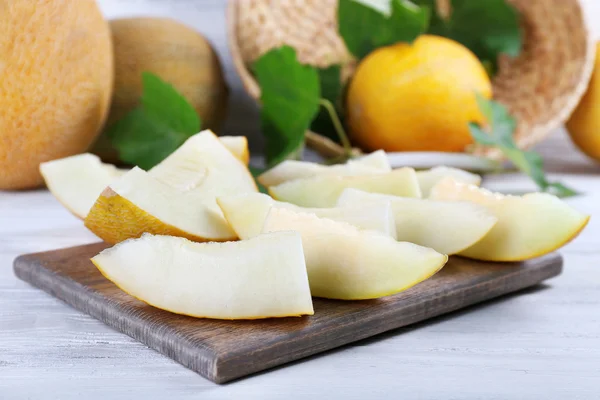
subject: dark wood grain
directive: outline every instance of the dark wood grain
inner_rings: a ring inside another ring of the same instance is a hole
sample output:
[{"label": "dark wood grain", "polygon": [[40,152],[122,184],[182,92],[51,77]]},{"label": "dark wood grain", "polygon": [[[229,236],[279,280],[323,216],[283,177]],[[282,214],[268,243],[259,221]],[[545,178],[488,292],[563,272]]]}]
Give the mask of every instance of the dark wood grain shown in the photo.
[{"label": "dark wood grain", "polygon": [[295,360],[397,328],[418,322],[533,285],[559,274],[562,269],[562,258],[557,253],[523,263],[483,263],[455,257],[434,277],[400,294],[376,300],[352,302],[314,299],[315,316],[251,321],[221,321],[180,316],[151,307],[121,291],[98,272],[89,259],[105,248],[106,244],[98,243],[89,245],[21,256],[14,261],[14,269],[17,276],[116,329],[140,341],[215,382],[221,383]]}]

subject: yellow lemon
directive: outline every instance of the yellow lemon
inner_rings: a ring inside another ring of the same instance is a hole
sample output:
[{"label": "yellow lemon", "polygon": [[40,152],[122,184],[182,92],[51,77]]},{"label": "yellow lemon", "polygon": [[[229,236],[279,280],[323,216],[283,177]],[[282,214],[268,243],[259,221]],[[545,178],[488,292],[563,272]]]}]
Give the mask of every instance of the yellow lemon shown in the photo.
[{"label": "yellow lemon", "polygon": [[[570,118],[566,125],[569,133],[573,141],[579,148],[583,152],[596,160],[600,160],[600,58],[596,57],[593,74],[586,93]],[[597,54],[600,49],[600,41],[597,45]]]},{"label": "yellow lemon", "polygon": [[446,38],[430,35],[422,35],[413,44],[401,43],[375,50],[361,62],[349,86],[347,101],[347,118],[353,141],[366,150],[383,149],[387,151],[444,151],[461,152],[472,140],[468,127],[468,122],[483,122],[484,118],[476,104],[475,93],[477,92],[489,99],[492,94],[491,82],[483,66],[473,53],[461,44]]}]

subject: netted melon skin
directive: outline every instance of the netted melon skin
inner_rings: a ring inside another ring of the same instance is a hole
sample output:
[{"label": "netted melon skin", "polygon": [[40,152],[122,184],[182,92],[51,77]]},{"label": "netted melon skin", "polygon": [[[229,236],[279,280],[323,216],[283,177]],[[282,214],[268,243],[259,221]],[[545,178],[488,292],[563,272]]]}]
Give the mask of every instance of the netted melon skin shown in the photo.
[{"label": "netted melon skin", "polygon": [[109,27],[94,0],[65,1],[61,0],[0,0],[0,110],[0,189],[26,189],[40,186],[43,181],[38,169],[39,163],[84,152],[93,143],[105,120],[111,96],[113,79],[113,57]]}]

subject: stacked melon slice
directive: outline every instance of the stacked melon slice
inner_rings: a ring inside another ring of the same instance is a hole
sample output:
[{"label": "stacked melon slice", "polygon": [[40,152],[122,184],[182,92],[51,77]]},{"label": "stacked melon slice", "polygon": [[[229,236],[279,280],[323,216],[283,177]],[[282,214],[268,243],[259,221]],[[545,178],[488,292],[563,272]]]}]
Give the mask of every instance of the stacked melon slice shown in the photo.
[{"label": "stacked melon slice", "polygon": [[[42,163],[39,168],[49,190],[66,208],[76,216],[82,219],[86,217],[101,192],[112,182],[125,173],[127,169],[118,169],[114,165],[102,163],[97,155],[88,153]],[[249,160],[249,151],[246,137],[238,136],[223,136],[218,139],[234,156],[247,165]]]},{"label": "stacked melon slice", "polygon": [[298,161],[285,161],[257,178],[268,189],[270,196],[259,193],[247,167],[249,155],[245,138],[218,138],[208,130],[192,137],[168,158],[147,172],[135,167],[127,172],[102,163],[92,155],[82,155],[43,164],[40,168],[52,193],[75,214],[85,219],[85,225],[105,241],[114,245],[91,260],[106,277],[132,296],[164,310],[191,316],[230,319],[246,319],[313,314],[311,296],[348,300],[371,299],[398,293],[432,276],[446,263],[448,255],[457,254],[482,260],[518,261],[544,254],[564,244],[585,226],[588,219],[551,195],[534,194],[521,197],[501,197],[478,188],[480,177],[464,171],[443,167],[417,172],[410,168],[391,170],[384,152],[377,152],[341,165],[328,166]]}]

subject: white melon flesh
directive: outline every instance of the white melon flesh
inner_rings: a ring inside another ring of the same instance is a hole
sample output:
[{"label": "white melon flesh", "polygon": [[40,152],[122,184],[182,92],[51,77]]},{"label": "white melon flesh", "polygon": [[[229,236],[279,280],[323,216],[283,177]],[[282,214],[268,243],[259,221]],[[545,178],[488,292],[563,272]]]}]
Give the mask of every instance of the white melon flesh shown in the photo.
[{"label": "white melon flesh", "polygon": [[102,163],[99,157],[90,153],[86,153],[46,162],[40,164],[40,171],[50,192],[71,212],[79,218],[84,219],[100,194],[113,180],[124,174],[126,170],[118,169],[114,165]]},{"label": "white melon flesh", "polygon": [[387,154],[384,150],[379,150],[369,154],[361,156],[357,158],[349,160],[347,164],[356,164],[377,169],[384,172],[388,172],[392,170]]},{"label": "white melon flesh", "polygon": [[[79,218],[84,219],[100,194],[110,183],[128,171],[127,169],[120,169],[110,164],[103,163],[96,155],[86,153],[42,163],[40,167],[40,171],[51,193],[70,211]],[[205,175],[209,170],[217,168],[222,172],[221,165],[212,167],[205,162],[189,170],[180,167],[170,159],[168,168],[158,167],[154,169],[154,175],[162,179],[168,184],[179,187],[197,187],[204,181]],[[249,156],[246,137],[240,136],[223,136],[218,141],[237,158],[247,163]],[[230,168],[226,171],[234,171],[233,176],[239,175],[242,182],[240,188],[252,191],[256,190],[253,182],[248,179],[248,171],[239,168]],[[202,153],[211,152],[216,147],[208,133],[203,139],[208,144]],[[191,154],[186,149],[187,157],[193,157],[199,154]],[[217,154],[222,154],[222,149],[216,149]],[[225,161],[231,161],[231,157],[225,157]],[[175,165],[175,171],[169,168]],[[196,139],[187,144],[192,145]],[[183,170],[185,175],[180,174]],[[174,176],[173,180],[168,178]]]},{"label": "white melon flesh", "polygon": [[219,141],[237,158],[243,163],[247,165],[249,163],[250,155],[249,151],[247,138],[244,136],[220,136]]},{"label": "white melon flesh", "polygon": [[[191,137],[173,153],[160,163],[149,171],[150,175],[166,184],[189,194],[188,201],[209,210],[212,219],[218,225],[217,229],[221,232],[226,231],[223,227],[227,225],[216,202],[216,197],[225,195],[254,192],[258,191],[256,184],[246,165],[236,158],[212,132],[207,130]],[[233,231],[227,227],[229,234]]]},{"label": "white melon flesh", "polygon": [[481,182],[481,176],[467,171],[455,168],[443,166],[439,166],[428,170],[421,171],[417,171],[417,176],[422,194],[424,198],[428,197],[431,190],[438,182],[448,177],[452,178],[459,182],[476,185],[479,186]]},{"label": "white melon flesh", "polygon": [[379,203],[391,203],[396,223],[397,239],[432,248],[441,253],[450,255],[458,253],[470,247],[486,236],[497,222],[497,218],[483,206],[467,202],[436,201],[427,199],[415,199],[379,194],[369,193],[353,189],[345,189],[338,201],[338,206],[349,207],[372,205]]},{"label": "white melon flesh", "polygon": [[334,165],[328,166],[310,162],[291,160],[286,160],[262,174],[258,177],[258,181],[266,187],[274,186],[290,180],[328,175],[342,175],[346,176],[365,175],[390,172],[391,168],[384,152],[380,150],[369,155],[353,160],[348,161],[346,164]]},{"label": "white melon flesh", "polygon": [[86,218],[85,225],[105,241],[115,243],[134,237],[138,237],[143,233],[168,234],[185,237],[198,241],[222,241],[233,240],[237,237],[224,218],[219,208],[215,211],[210,203],[201,203],[192,191],[184,192],[170,186],[154,178],[150,173],[136,167],[109,185],[108,189],[103,192]]},{"label": "white melon flesh", "polygon": [[181,146],[164,160],[149,171],[153,177],[167,184],[180,190],[193,191],[198,196],[204,199],[214,199],[218,195],[251,192],[257,192],[256,185],[246,165],[232,154],[211,131],[206,130],[191,137]]},{"label": "white melon flesh", "polygon": [[420,198],[421,194],[415,171],[411,168],[403,168],[386,173],[358,176],[321,176],[290,181],[269,188],[269,194],[277,200],[284,201],[305,207],[334,207],[341,193],[348,188],[354,188],[368,192],[389,194],[398,196]]},{"label": "white melon flesh", "polygon": [[224,218],[216,202],[217,196],[258,191],[256,185],[246,166],[229,151],[211,131],[204,131],[191,137],[172,154],[148,172],[135,168],[109,186],[100,196],[86,218],[85,225],[93,232],[108,243],[117,243],[126,239],[138,237],[145,232],[156,234],[180,236],[196,241],[222,241],[233,240],[237,237]]},{"label": "white melon flesh", "polygon": [[381,203],[372,205],[353,207],[321,208],[306,208],[283,202],[276,201],[263,193],[248,193],[240,195],[220,197],[217,201],[226,219],[240,239],[247,239],[256,236],[261,233],[266,217],[272,207],[313,214],[319,217],[345,222],[362,229],[374,230],[396,238],[396,227],[390,203]]},{"label": "white melon flesh", "polygon": [[439,183],[432,189],[430,198],[448,201],[468,201],[485,207],[498,218],[498,222],[483,239],[459,254],[475,259],[491,261],[521,261],[544,255],[559,248],[577,236],[588,222],[589,217],[577,211],[555,196],[544,193],[532,193],[521,196],[504,195],[455,181],[451,178],[447,178]]},{"label": "white melon flesh", "polygon": [[312,315],[313,309],[300,235],[295,232],[280,232],[258,236],[248,241],[220,243],[195,243],[183,238],[145,234],[140,239],[130,239],[104,251],[91,260],[104,276],[130,295],[155,307],[182,315],[223,319],[252,319],[289,316]]},{"label": "white melon flesh", "polygon": [[443,267],[448,257],[431,249],[405,242],[399,242],[388,236],[373,231],[361,230],[349,224],[319,218],[313,214],[299,213],[284,209],[272,208],[268,215],[263,228],[264,232],[295,230],[301,235],[312,296],[346,300],[372,299],[398,293],[430,277]]}]

